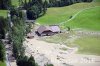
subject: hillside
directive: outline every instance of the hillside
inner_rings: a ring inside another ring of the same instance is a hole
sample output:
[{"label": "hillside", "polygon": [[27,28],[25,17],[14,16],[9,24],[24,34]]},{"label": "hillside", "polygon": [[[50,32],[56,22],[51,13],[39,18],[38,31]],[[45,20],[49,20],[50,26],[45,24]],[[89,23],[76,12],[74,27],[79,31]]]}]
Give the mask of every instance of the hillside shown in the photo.
[{"label": "hillside", "polygon": [[77,16],[76,18],[71,21],[67,23],[66,22],[66,26],[70,26],[72,28],[82,28],[96,30],[100,30],[100,16],[97,14],[100,14],[100,7],[96,7],[94,8],[88,9],[82,12],[78,15]]},{"label": "hillside", "polygon": [[[100,64],[100,17],[100,0],[94,0],[93,2],[89,2],[93,0],[47,0],[48,2],[45,0],[0,0],[0,47],[0,66],[99,66]],[[23,3],[20,1],[24,1]],[[10,8],[12,9],[7,9]],[[12,1],[12,5],[11,3]]]},{"label": "hillside", "polygon": [[96,6],[100,6],[100,2],[93,2],[91,3],[79,3],[68,6],[64,7],[60,7],[58,8],[56,7],[52,8],[48,8],[47,13],[43,16],[39,18],[38,18],[36,22],[37,22],[44,25],[52,24],[56,24],[66,21],[72,16],[79,11],[83,9]]},{"label": "hillside", "polygon": [[79,47],[79,53],[88,54],[100,55],[100,51],[99,53],[100,50],[99,47],[100,49],[100,43],[99,45],[100,41],[99,42],[100,38],[100,35],[99,37],[93,36],[88,37],[84,36],[86,37],[82,37],[78,39],[75,41],[74,40],[74,44],[77,44]]},{"label": "hillside", "polygon": [[[92,3],[77,3],[77,4],[74,4],[69,6],[65,6],[65,7],[52,7],[52,8],[48,8],[47,13],[45,15],[37,19],[36,22],[38,22],[39,24],[42,24],[42,25],[51,25],[51,24],[58,24],[66,21],[71,18],[70,17],[71,17],[78,12],[86,8],[94,7],[94,6],[100,6],[100,0],[95,0]],[[88,29],[99,30],[99,26],[97,26],[98,25],[98,21],[100,21],[98,20],[99,19],[99,16],[97,16],[95,15],[97,17],[93,18],[93,16],[90,15],[94,15],[92,14],[91,10],[89,10],[91,12],[87,14],[85,13],[87,15],[83,16],[83,15],[80,15],[80,16],[79,15],[73,20],[71,22],[67,23],[64,25],[66,27],[66,26],[70,26],[71,28],[75,28],[76,27],[76,28],[88,28]],[[18,0],[16,0],[16,3],[15,0],[12,0],[12,4],[17,6],[19,3],[18,3]],[[93,27],[91,25],[93,25],[93,22],[96,22],[94,27]],[[79,25],[81,23],[82,24],[85,21],[86,23],[83,24],[83,25],[82,25],[81,26]],[[98,11],[96,11],[97,9],[96,10],[94,9],[95,10],[95,13],[99,14],[97,12],[99,12],[99,10]],[[92,20],[89,20],[89,18],[93,18]],[[85,16],[87,16],[88,18],[87,20]],[[79,20],[81,20],[81,22],[78,22]],[[84,16],[84,20],[81,20],[81,19],[83,19]],[[3,14],[5,14],[4,12]],[[80,17],[79,19],[78,17]],[[84,13],[84,12],[81,12]],[[90,24],[90,25],[87,25]],[[91,14],[89,15],[89,14]],[[87,21],[89,21],[87,22]],[[91,22],[91,21],[93,21]],[[87,24],[87,23],[89,23]],[[28,1],[28,0],[27,0]],[[1,14],[2,15],[2,14]],[[95,21],[96,20],[96,21]],[[76,22],[77,22],[77,23]],[[97,25],[96,24],[97,24]],[[91,26],[91,27],[90,27]],[[95,27],[96,26],[96,27]]]}]

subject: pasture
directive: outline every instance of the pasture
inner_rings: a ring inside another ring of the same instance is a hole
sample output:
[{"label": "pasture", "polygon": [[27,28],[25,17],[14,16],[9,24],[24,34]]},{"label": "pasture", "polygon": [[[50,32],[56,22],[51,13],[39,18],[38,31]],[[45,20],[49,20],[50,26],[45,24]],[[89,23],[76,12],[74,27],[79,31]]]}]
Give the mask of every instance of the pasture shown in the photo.
[{"label": "pasture", "polygon": [[83,10],[83,9],[92,7],[96,6],[100,6],[100,3],[98,2],[94,2],[90,3],[79,3],[68,6],[62,7],[58,7],[48,8],[47,13],[43,16],[37,19],[36,22],[37,22],[43,25],[47,25],[58,24],[62,22],[67,21],[69,18],[70,20],[71,15],[72,16],[81,10]]},{"label": "pasture", "polygon": [[6,66],[5,62],[1,62],[0,60],[0,66]]},{"label": "pasture", "polygon": [[97,7],[93,8],[85,10],[76,16],[77,17],[72,20],[64,24],[66,26],[68,26],[72,28],[80,28],[92,30],[100,30],[100,14],[99,16],[100,12],[100,7]]},{"label": "pasture", "polygon": [[75,41],[74,43],[79,46],[79,52],[77,53],[85,54],[98,55],[100,55],[100,36],[90,36],[86,37],[87,36],[83,37],[82,37],[76,40]]}]

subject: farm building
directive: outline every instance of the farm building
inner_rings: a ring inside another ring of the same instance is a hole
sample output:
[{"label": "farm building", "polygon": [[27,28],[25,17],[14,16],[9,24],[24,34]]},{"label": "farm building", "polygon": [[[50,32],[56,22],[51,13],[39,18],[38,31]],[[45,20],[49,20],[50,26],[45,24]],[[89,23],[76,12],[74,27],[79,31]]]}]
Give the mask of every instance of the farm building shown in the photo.
[{"label": "farm building", "polygon": [[28,33],[27,36],[28,39],[30,39],[34,38],[34,34],[32,33]]},{"label": "farm building", "polygon": [[37,29],[37,33],[41,36],[48,36],[53,35],[57,33],[60,33],[60,29],[58,25],[52,25],[50,26],[41,26]]}]

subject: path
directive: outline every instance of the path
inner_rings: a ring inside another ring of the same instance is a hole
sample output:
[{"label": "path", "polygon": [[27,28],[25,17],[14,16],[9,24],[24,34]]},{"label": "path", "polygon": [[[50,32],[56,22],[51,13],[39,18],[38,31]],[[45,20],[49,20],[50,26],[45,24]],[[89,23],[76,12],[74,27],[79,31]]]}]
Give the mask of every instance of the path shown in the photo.
[{"label": "path", "polygon": [[[70,66],[74,66],[72,65],[77,66],[99,66],[100,62],[99,63],[100,59],[100,56],[91,55],[87,55],[77,54],[76,53],[78,49],[77,47],[72,48],[65,46],[67,45],[60,44],[50,43],[42,41],[39,40],[34,38],[35,39],[25,39],[28,40],[24,42],[24,45],[26,48],[25,52],[27,56],[33,55],[36,61],[40,66],[44,66],[44,64],[49,63],[53,63],[54,65],[55,66],[68,66],[66,65]],[[60,48],[67,48],[67,50],[63,50]]]},{"label": "path", "polygon": [[[72,54],[76,52],[77,50],[77,48],[71,48],[64,45],[57,44],[51,43],[49,43],[35,39],[27,39],[28,42],[24,42],[26,43],[24,44],[26,48],[26,55],[31,56],[29,55],[33,55],[35,58],[35,59],[40,66],[44,66],[44,64],[49,63],[53,63],[54,65],[55,66],[63,66],[64,61],[62,60],[66,57],[71,55],[69,54]],[[66,48],[69,50],[65,51],[60,49],[62,48]],[[44,57],[44,60],[41,60],[41,58],[42,57]],[[38,55],[41,55],[41,57],[40,56]]]}]

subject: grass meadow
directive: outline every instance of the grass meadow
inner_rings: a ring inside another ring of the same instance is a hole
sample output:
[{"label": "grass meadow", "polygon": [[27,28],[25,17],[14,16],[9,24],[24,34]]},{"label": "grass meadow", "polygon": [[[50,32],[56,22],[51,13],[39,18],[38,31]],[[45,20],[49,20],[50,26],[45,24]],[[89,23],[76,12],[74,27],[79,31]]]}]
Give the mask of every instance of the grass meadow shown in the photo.
[{"label": "grass meadow", "polygon": [[99,37],[89,36],[91,37],[87,36],[89,37],[82,37],[76,40],[74,43],[79,46],[79,52],[78,53],[86,54],[99,55],[100,55],[100,35]]},{"label": "grass meadow", "polygon": [[0,66],[6,66],[5,62],[1,62],[0,60]]},{"label": "grass meadow", "polygon": [[0,16],[2,16],[6,18],[7,16],[7,10],[0,10]]},{"label": "grass meadow", "polygon": [[47,13],[43,16],[37,19],[36,22],[37,22],[43,25],[47,25],[58,24],[62,22],[66,21],[72,16],[76,13],[83,9],[96,6],[100,6],[100,2],[94,2],[90,3],[79,3],[68,6],[62,7],[58,7],[48,8]]},{"label": "grass meadow", "polygon": [[63,25],[67,26],[70,26],[72,28],[80,28],[92,30],[98,30],[99,32],[100,28],[100,14],[99,16],[100,12],[100,7],[96,7],[94,8],[88,9],[84,11],[77,15],[77,17],[73,19],[73,20],[68,22],[65,24]]}]

